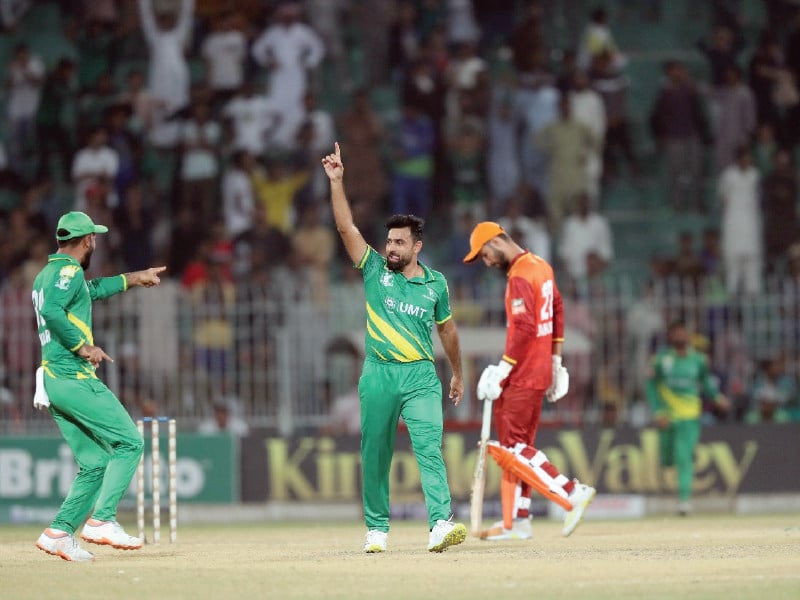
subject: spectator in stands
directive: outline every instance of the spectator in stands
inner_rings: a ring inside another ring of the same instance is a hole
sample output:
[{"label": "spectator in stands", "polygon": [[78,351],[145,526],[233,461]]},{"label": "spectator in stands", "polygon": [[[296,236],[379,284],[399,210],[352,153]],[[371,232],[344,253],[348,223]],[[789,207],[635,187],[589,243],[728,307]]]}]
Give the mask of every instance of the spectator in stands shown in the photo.
[{"label": "spectator in stands", "polygon": [[113,184],[119,170],[119,157],[116,151],[107,145],[108,139],[106,128],[100,126],[92,129],[87,136],[87,145],[76,153],[72,166],[72,179],[75,186],[74,210],[86,212],[90,205],[109,207],[116,206],[118,199]]},{"label": "spectator in stands", "polygon": [[394,82],[400,81],[404,73],[408,71],[413,62],[417,59],[422,42],[417,27],[418,12],[414,2],[407,0],[401,0],[397,5],[389,32],[388,45],[388,65]]},{"label": "spectator in stands", "polygon": [[165,12],[155,13],[153,5],[154,0],[139,0],[139,9],[142,29],[149,48],[149,76],[148,86],[150,93],[162,103],[164,110],[163,118],[173,116],[189,104],[190,73],[184,54],[184,48],[188,41],[191,31],[194,6],[194,0],[180,0],[177,12]]},{"label": "spectator in stands", "polygon": [[97,77],[92,88],[83,90],[79,99],[78,106],[79,113],[78,132],[81,136],[91,129],[103,125],[106,111],[118,102],[118,94],[114,81],[112,73],[107,71]]},{"label": "spectator in stands", "polygon": [[521,169],[519,161],[519,145],[517,133],[517,123],[514,118],[514,108],[511,89],[494,87],[492,95],[487,125],[487,180],[491,214],[501,214],[521,183]]},{"label": "spectator in stands", "polygon": [[772,126],[766,122],[758,126],[752,149],[754,158],[754,163],[763,178],[773,171],[773,162],[776,152],[779,148]]},{"label": "spectator in stands", "polygon": [[484,149],[485,145],[485,140],[482,129],[469,122],[464,122],[448,143],[448,157],[452,178],[452,184],[453,216],[458,216],[465,213],[469,213],[478,220],[484,220],[487,216],[486,196],[487,196],[484,173],[485,161]]},{"label": "spectator in stands", "polygon": [[[74,42],[78,51],[78,79],[79,89],[83,91],[94,88],[98,78],[104,73],[113,72],[116,67],[116,59],[118,55],[116,51],[117,35],[113,28],[105,19],[101,20],[89,14],[84,14],[83,21],[68,29],[67,34]],[[84,2],[87,7],[94,6],[95,2]]]},{"label": "spectator in stands", "polygon": [[291,252],[291,242],[288,236],[280,229],[270,224],[266,217],[265,207],[259,203],[255,203],[252,226],[238,237],[236,241],[236,254],[247,256],[250,271],[256,268],[260,268],[260,260],[267,259],[267,265],[263,268],[270,269],[286,266]]},{"label": "spectator in stands", "polygon": [[717,23],[713,28],[710,34],[710,40],[701,39],[696,43],[697,47],[706,57],[710,67],[712,87],[717,88],[726,85],[727,76],[726,72],[729,67],[737,65],[737,58],[742,49],[741,40],[737,38],[734,31],[725,23]]},{"label": "spectator in stands", "polygon": [[228,234],[232,239],[236,240],[247,233],[254,226],[255,210],[256,206],[251,175],[256,163],[254,157],[245,150],[235,150],[222,178],[222,214]]},{"label": "spectator in stands", "polygon": [[124,190],[132,183],[139,178],[142,152],[141,151],[140,138],[130,132],[129,123],[131,114],[129,105],[113,104],[105,110],[105,125],[108,137],[108,146],[117,153],[119,164],[116,176],[114,180],[114,187],[117,197],[121,197]]},{"label": "spectator in stands", "polygon": [[603,52],[595,56],[588,74],[592,88],[601,96],[605,110],[606,126],[605,142],[603,146],[603,159],[602,172],[604,180],[611,180],[617,173],[617,167],[614,156],[618,150],[627,161],[629,170],[633,176],[638,176],[639,168],[632,147],[628,124],[629,120],[628,115],[627,99],[630,86],[630,79],[620,71],[614,68],[611,53]]},{"label": "spectator in stands", "polygon": [[155,223],[155,219],[151,205],[147,202],[142,185],[138,182],[133,182],[124,189],[121,202],[114,212],[115,230],[120,232],[119,249],[120,256],[127,271],[141,270],[142,264],[146,270],[152,262],[154,255],[152,235]]},{"label": "spectator in stands", "polygon": [[323,41],[326,52],[326,58],[332,62],[339,84],[343,90],[350,91],[353,85],[348,66],[348,57],[344,46],[342,22],[343,13],[350,8],[350,0],[306,0],[305,4],[311,27],[318,33]]},{"label": "spectator in stands", "polygon": [[[791,73],[795,86],[800,85],[800,10],[795,9],[793,18],[791,20],[791,27],[787,34],[785,42],[785,52],[786,66]],[[800,103],[797,103],[787,109],[785,128],[786,137],[785,144],[793,146],[800,140]]]},{"label": "spectator in stands", "polygon": [[133,69],[127,74],[125,88],[118,97],[118,103],[131,107],[132,115],[130,126],[132,131],[146,139],[147,135],[153,126],[157,115],[165,109],[164,103],[152,95],[145,87],[145,77],[142,71]]},{"label": "spectator in stands", "polygon": [[299,139],[301,127],[308,127],[307,138],[303,148],[307,154],[308,164],[314,167],[310,169],[311,175],[310,189],[311,201],[315,202],[323,200],[327,197],[329,184],[323,170],[318,168],[320,158],[336,141],[335,123],[331,113],[319,105],[316,95],[310,90],[305,93],[303,101],[306,117],[296,134],[299,140],[295,143],[296,149],[301,150],[301,145]]},{"label": "spectator in stands", "polygon": [[318,310],[327,312],[330,299],[330,275],[331,263],[335,253],[336,240],[330,227],[324,224],[322,220],[322,206],[318,204],[309,204],[304,207],[299,216],[297,226],[291,236],[291,242],[293,255],[292,262],[297,269],[295,275],[304,274],[310,282],[311,298]]},{"label": "spectator in stands", "polygon": [[706,277],[720,276],[722,273],[722,262],[720,238],[720,233],[718,229],[714,228],[705,228],[702,233],[702,239],[699,257],[703,268],[703,272]]},{"label": "spectator in stands", "polygon": [[179,138],[181,162],[178,167],[181,193],[181,202],[193,206],[203,220],[213,220],[219,212],[218,200],[220,169],[219,158],[222,128],[211,112],[211,106],[205,101],[199,100],[192,103],[190,116],[181,124]]},{"label": "spectator in stands", "polygon": [[300,5],[296,2],[289,2],[278,5],[275,11],[275,20],[255,41],[251,49],[252,56],[256,63],[269,72],[269,98],[283,117],[275,136],[276,141],[284,148],[292,148],[296,129],[305,117],[303,106],[303,98],[308,87],[308,73],[318,67],[325,55],[325,49],[322,40],[314,30],[300,21]]},{"label": "spectator in stands", "polygon": [[295,198],[298,192],[308,184],[311,172],[303,165],[298,169],[290,162],[287,156],[280,154],[273,154],[265,159],[265,168],[256,167],[250,173],[256,197],[256,202],[262,204],[265,210],[267,222],[287,234],[291,232],[295,224]]},{"label": "spectator in stands", "polygon": [[37,178],[49,177],[51,168],[50,159],[54,151],[58,153],[64,182],[70,181],[77,124],[77,97],[76,84],[74,80],[75,64],[70,58],[62,58],[46,78],[36,119],[37,131],[37,146],[40,159]]},{"label": "spectator in stands", "polygon": [[572,114],[569,96],[563,96],[559,102],[559,119],[546,127],[539,133],[536,142],[549,158],[549,187],[546,197],[547,209],[551,232],[557,234],[561,231],[565,214],[569,209],[576,196],[586,194],[588,189],[587,174],[587,163],[591,154],[597,151],[598,144],[591,130],[583,123],[576,120]]},{"label": "spectator in stands", "polygon": [[714,97],[717,113],[716,124],[714,136],[714,156],[716,171],[718,174],[734,160],[737,148],[745,144],[749,144],[756,129],[756,106],[752,91],[743,81],[741,69],[735,65],[726,67],[724,84],[715,90]]},{"label": "spectator in stands", "polygon": [[751,153],[748,147],[742,146],[737,150],[736,161],[729,165],[720,175],[718,185],[718,195],[721,207],[722,252],[725,268],[726,285],[729,293],[735,295],[742,291],[747,294],[752,295],[758,294],[762,287],[763,249],[759,195],[759,175],[757,169],[753,166]]},{"label": "spectator in stands", "polygon": [[577,57],[577,63],[579,68],[586,70],[591,66],[594,57],[601,53],[606,52],[610,54],[612,65],[617,69],[623,68],[627,62],[627,58],[618,48],[608,23],[608,12],[603,8],[597,8],[591,13],[590,21],[587,25],[579,45]]},{"label": "spectator in stands", "polygon": [[431,120],[413,104],[406,103],[403,107],[403,118],[397,126],[392,146],[392,163],[393,167],[392,186],[392,211],[396,214],[412,214],[426,219],[431,208],[431,179],[433,175],[433,157],[435,137],[435,131]]},{"label": "spectator in stands", "polygon": [[749,424],[770,423],[785,423],[791,420],[790,410],[796,409],[798,398],[797,382],[795,378],[786,372],[786,356],[781,353],[762,362],[752,386],[750,409],[745,416],[745,422]]},{"label": "spectator in stands", "polygon": [[608,266],[613,257],[613,241],[610,226],[606,217],[592,210],[590,197],[584,192],[577,195],[573,213],[565,219],[559,246],[558,255],[565,267],[568,274],[579,283],[585,282],[587,278],[596,275]]},{"label": "spectator in stands", "polygon": [[169,263],[169,271],[172,277],[182,278],[188,265],[194,261],[200,252],[208,252],[208,242],[200,243],[206,238],[208,224],[200,221],[197,217],[196,213],[190,205],[178,207],[172,220],[172,225],[170,233]]},{"label": "spectator in stands", "polygon": [[447,89],[444,80],[436,70],[430,60],[421,59],[414,61],[409,68],[403,83],[401,94],[401,101],[404,106],[408,105],[414,108],[416,112],[427,117],[431,121],[434,131],[438,133],[442,121],[446,113],[445,106],[446,93]]},{"label": "spectator in stands", "polygon": [[667,79],[660,91],[650,116],[650,126],[660,151],[664,153],[667,161],[667,184],[673,208],[680,211],[691,206],[704,211],[706,205],[703,196],[702,166],[703,162],[703,144],[710,140],[707,122],[701,97],[685,66],[681,62],[671,60],[665,64],[664,69]]},{"label": "spectator in stands", "polygon": [[514,104],[515,119],[520,131],[520,158],[524,183],[528,186],[535,189],[541,197],[546,197],[548,192],[548,163],[546,153],[534,143],[541,131],[558,119],[560,94],[554,85],[555,81],[547,62],[547,53],[543,47],[528,58],[526,69],[518,73],[518,85],[515,91]]},{"label": "spectator in stands", "polygon": [[678,246],[678,251],[674,260],[674,268],[673,273],[675,277],[684,282],[695,283],[704,275],[704,267],[700,257],[695,251],[693,234],[689,231],[683,231],[679,233]]},{"label": "spectator in stands", "polygon": [[799,188],[798,177],[791,155],[787,150],[779,149],[774,156],[774,169],[765,177],[763,185],[763,200],[762,207],[765,218],[765,251],[767,264],[771,269],[785,256],[790,246],[800,238],[800,219],[797,205]]},{"label": "spectator in stands", "polygon": [[198,433],[206,435],[229,433],[238,438],[247,436],[249,432],[249,426],[245,420],[233,413],[232,408],[233,401],[230,399],[222,399],[214,403],[213,408],[213,416],[200,422],[198,426]]},{"label": "spectator in stands", "polygon": [[766,124],[772,127],[776,131],[782,131],[781,124],[783,120],[781,109],[776,102],[776,94],[789,80],[789,85],[793,85],[791,72],[786,68],[781,48],[777,40],[769,30],[764,30],[759,37],[758,45],[751,59],[749,67],[749,83],[754,95],[757,112],[757,121],[759,125]]},{"label": "spectator in stands", "polygon": [[524,71],[528,69],[530,57],[545,46],[543,18],[543,12],[540,0],[529,0],[525,8],[524,17],[516,26],[509,41],[509,45],[512,51],[513,64],[517,71]]},{"label": "spectator in stands", "polygon": [[344,138],[343,150],[348,157],[348,167],[344,176],[344,182],[353,203],[366,205],[372,211],[380,207],[387,190],[386,172],[382,159],[382,145],[386,136],[383,123],[371,104],[368,89],[362,88],[355,93],[350,108],[340,117],[339,128]]},{"label": "spectator in stands", "polygon": [[602,173],[602,159],[606,133],[606,116],[605,107],[601,96],[591,88],[589,78],[585,72],[580,71],[575,74],[569,95],[571,113],[577,121],[584,124],[592,133],[595,144],[587,158],[586,165],[586,173],[587,189],[593,202],[597,203],[600,189],[600,180]]},{"label": "spectator in stands", "polygon": [[649,370],[649,359],[655,350],[659,337],[665,326],[664,302],[656,291],[658,282],[652,278],[646,284],[640,296],[634,300],[625,312],[625,363],[628,367],[626,376],[636,399],[644,399],[645,385]]},{"label": "spectator in stands", "polygon": [[262,155],[267,148],[272,145],[275,135],[283,117],[277,106],[265,95],[257,94],[254,80],[247,78],[241,88],[225,106],[222,111],[222,115],[228,125],[229,135],[232,147],[239,150],[246,150],[257,157]]},{"label": "spectator in stands", "polygon": [[230,99],[243,84],[245,77],[245,65],[247,58],[248,41],[246,35],[239,28],[240,17],[235,11],[225,11],[218,14],[211,22],[211,32],[204,38],[200,52],[205,64],[206,85],[214,94],[214,106],[222,106]]},{"label": "spectator in stands", "polygon": [[36,115],[40,104],[42,88],[44,83],[45,69],[44,63],[38,55],[31,53],[29,46],[24,43],[18,43],[14,49],[13,57],[8,65],[5,83],[6,93],[6,112],[8,120],[6,141],[8,145],[8,163],[12,171],[19,174],[23,172],[26,161],[33,152],[36,139]]}]

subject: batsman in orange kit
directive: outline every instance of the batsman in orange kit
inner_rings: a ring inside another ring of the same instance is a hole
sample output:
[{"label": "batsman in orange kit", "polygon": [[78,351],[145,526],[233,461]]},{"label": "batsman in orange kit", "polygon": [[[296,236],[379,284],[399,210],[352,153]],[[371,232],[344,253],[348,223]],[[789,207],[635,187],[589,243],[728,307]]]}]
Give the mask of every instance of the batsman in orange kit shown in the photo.
[{"label": "batsman in orange kit", "polygon": [[464,259],[465,264],[481,258],[486,266],[497,268],[507,273],[505,300],[507,332],[504,354],[498,364],[486,366],[480,378],[477,391],[478,398],[486,402],[494,402],[493,413],[499,441],[489,443],[488,452],[503,470],[501,489],[503,520],[479,535],[486,540],[530,539],[532,535],[530,519],[531,494],[534,489],[567,510],[562,535],[569,536],[580,522],[586,509],[595,496],[595,489],[562,475],[534,445],[544,398],[553,403],[568,393],[569,374],[561,361],[564,325],[563,305],[550,263],[520,247],[496,222],[478,223],[470,236],[470,251]]}]

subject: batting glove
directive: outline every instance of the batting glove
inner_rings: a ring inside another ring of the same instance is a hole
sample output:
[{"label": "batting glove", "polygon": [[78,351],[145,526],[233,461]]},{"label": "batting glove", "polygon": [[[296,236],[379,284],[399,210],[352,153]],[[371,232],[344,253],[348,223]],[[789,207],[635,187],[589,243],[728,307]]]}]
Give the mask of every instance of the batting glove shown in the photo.
[{"label": "batting glove", "polygon": [[545,394],[549,402],[555,402],[563,397],[567,394],[569,386],[569,375],[567,369],[562,364],[562,357],[559,355],[552,355],[553,382]]},{"label": "batting glove", "polygon": [[512,368],[511,364],[503,360],[496,365],[490,365],[485,368],[479,380],[477,388],[477,395],[479,400],[486,401],[494,401],[501,395],[502,389],[501,384],[508,376]]}]

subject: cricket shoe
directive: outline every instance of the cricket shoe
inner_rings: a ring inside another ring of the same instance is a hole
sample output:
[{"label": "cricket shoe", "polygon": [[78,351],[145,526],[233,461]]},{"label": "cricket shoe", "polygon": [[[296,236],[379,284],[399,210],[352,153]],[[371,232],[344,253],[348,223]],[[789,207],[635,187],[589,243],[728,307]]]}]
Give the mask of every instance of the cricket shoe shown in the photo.
[{"label": "cricket shoe", "polygon": [[366,540],[364,546],[364,551],[367,553],[378,553],[385,552],[387,548],[387,533],[379,530],[369,530],[366,535]]},{"label": "cricket shoe", "polygon": [[91,518],[85,524],[80,538],[88,542],[100,545],[108,545],[118,549],[129,550],[134,550],[142,548],[142,539],[128,535],[117,521],[101,521]]},{"label": "cricket shoe", "polygon": [[690,501],[686,500],[681,500],[678,505],[677,514],[684,517],[692,513],[692,505]]},{"label": "cricket shoe", "polygon": [[36,545],[38,548],[49,554],[57,556],[67,561],[84,562],[94,560],[94,555],[80,547],[76,539],[71,535],[64,531],[48,528],[39,536]]},{"label": "cricket shoe", "polygon": [[429,552],[442,552],[451,546],[457,545],[465,541],[467,534],[467,528],[462,524],[440,519],[429,533],[429,542],[427,548]]},{"label": "cricket shoe", "polygon": [[580,483],[575,479],[575,486],[568,499],[573,508],[572,510],[566,513],[564,521],[564,526],[562,530],[562,534],[565,538],[572,533],[581,521],[587,508],[594,498],[596,494],[595,488]]},{"label": "cricket shoe", "polygon": [[503,521],[499,521],[493,524],[491,528],[485,530],[480,533],[480,539],[488,541],[523,540],[532,539],[532,527],[530,518],[515,518],[512,523],[512,529],[505,529]]}]

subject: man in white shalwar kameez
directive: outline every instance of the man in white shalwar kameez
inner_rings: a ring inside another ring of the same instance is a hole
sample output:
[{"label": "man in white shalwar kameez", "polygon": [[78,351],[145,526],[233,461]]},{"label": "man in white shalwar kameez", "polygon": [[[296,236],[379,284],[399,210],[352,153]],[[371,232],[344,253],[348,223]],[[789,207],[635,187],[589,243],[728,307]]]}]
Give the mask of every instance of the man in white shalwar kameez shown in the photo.
[{"label": "man in white shalwar kameez", "polygon": [[308,85],[307,71],[316,68],[324,58],[325,48],[321,38],[311,27],[299,21],[299,6],[294,3],[282,5],[276,9],[277,21],[268,27],[254,43],[251,50],[252,56],[257,63],[269,70],[269,98],[280,111],[283,118],[274,140],[283,146],[290,149],[294,144],[294,135],[306,116],[303,101]]}]

